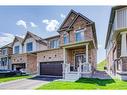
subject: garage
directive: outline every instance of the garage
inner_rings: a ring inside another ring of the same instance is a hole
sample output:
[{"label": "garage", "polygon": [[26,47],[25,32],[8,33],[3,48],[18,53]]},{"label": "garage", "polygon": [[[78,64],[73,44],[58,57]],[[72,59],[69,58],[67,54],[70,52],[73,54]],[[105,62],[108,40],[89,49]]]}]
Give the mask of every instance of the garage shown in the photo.
[{"label": "garage", "polygon": [[40,65],[40,75],[44,75],[57,76],[62,76],[62,65],[63,61],[56,61],[54,62],[41,62]]}]

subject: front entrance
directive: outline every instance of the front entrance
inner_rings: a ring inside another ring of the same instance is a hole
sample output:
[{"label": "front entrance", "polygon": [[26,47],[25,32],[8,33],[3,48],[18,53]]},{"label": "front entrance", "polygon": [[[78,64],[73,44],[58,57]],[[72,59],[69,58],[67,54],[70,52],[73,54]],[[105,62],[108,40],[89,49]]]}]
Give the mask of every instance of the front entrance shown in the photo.
[{"label": "front entrance", "polygon": [[75,68],[74,68],[76,72],[78,70],[79,64],[80,63],[85,63],[86,61],[86,54],[82,53],[80,54],[76,54],[75,57]]}]

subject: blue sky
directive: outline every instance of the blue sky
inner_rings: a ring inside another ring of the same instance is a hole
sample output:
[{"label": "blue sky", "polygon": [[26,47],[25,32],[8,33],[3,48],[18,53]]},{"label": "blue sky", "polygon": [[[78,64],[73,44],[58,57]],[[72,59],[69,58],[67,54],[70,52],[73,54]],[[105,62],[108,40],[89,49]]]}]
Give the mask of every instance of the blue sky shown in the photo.
[{"label": "blue sky", "polygon": [[104,50],[105,43],[105,39],[107,31],[109,18],[111,9],[111,6],[0,6],[0,46],[4,45],[10,42],[11,42],[15,35],[19,36],[24,37],[26,31],[30,31],[34,33],[43,38],[59,34],[56,31],[59,26],[62,22],[70,10],[72,9],[84,15],[90,19],[95,22],[97,35],[98,43],[98,54],[97,58],[98,62],[104,59],[105,57],[105,48]]}]

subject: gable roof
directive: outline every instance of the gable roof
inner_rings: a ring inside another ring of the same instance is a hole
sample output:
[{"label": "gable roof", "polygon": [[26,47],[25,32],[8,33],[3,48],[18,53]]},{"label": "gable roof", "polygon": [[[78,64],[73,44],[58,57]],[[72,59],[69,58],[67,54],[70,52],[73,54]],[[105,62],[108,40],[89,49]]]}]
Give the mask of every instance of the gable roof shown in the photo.
[{"label": "gable roof", "polygon": [[107,33],[106,37],[105,48],[106,49],[108,42],[111,32],[111,31],[113,24],[115,16],[115,11],[122,8],[127,7],[127,6],[116,6],[112,7],[110,15],[110,19],[109,20]]},{"label": "gable roof", "polygon": [[60,27],[57,31],[57,32],[61,32],[62,30],[61,29],[64,24],[68,19],[71,14],[72,13],[76,14],[76,16],[72,21],[70,25],[67,29],[68,30],[72,27],[70,26],[74,26],[73,25],[79,16],[83,18],[83,19],[89,23],[87,24],[92,26],[92,30],[95,41],[96,46],[98,49],[97,42],[98,44],[97,39],[96,30],[95,26],[95,22],[94,22],[85,16],[80,13],[75,12],[77,11],[71,10],[63,22]]},{"label": "gable roof", "polygon": [[68,14],[64,21],[63,22],[60,26],[58,30],[56,31],[60,32],[62,27],[68,19],[73,12],[76,16],[72,21],[70,25],[67,30],[69,30],[74,23],[77,19],[79,16],[83,18],[83,19],[87,21],[91,24],[91,23],[95,23],[94,22],[85,16],[80,13],[75,12],[77,11],[71,10]]},{"label": "gable roof", "polygon": [[9,43],[9,44],[2,46],[0,49],[7,48],[11,48],[12,47],[12,43]]},{"label": "gable roof", "polygon": [[13,46],[15,41],[18,40],[21,44],[23,40],[23,38],[16,36],[15,37],[12,43],[12,47]]},{"label": "gable roof", "polygon": [[24,39],[23,39],[22,43],[24,43],[24,42],[27,38],[28,34],[29,35],[34,39],[37,41],[42,43],[46,45],[47,43],[47,41],[36,35],[28,31],[27,32]]},{"label": "gable roof", "polygon": [[50,37],[45,38],[45,40],[51,39],[58,38],[61,36],[59,35],[55,35]]},{"label": "gable roof", "polygon": [[77,14],[77,12],[71,9],[71,10],[68,14],[63,22],[60,26],[58,30],[57,29],[58,33],[62,27],[68,19],[72,13]]}]

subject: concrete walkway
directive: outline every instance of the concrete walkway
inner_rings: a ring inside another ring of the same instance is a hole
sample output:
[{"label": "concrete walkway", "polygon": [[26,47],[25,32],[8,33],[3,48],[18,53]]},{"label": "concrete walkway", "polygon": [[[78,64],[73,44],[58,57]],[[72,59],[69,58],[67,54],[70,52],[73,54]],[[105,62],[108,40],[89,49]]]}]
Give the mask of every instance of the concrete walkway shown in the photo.
[{"label": "concrete walkway", "polygon": [[8,82],[2,83],[0,83],[0,90],[5,90],[3,89],[8,90],[23,90],[34,89],[40,86],[41,85],[43,85],[52,81],[56,79],[52,78],[49,78],[41,77],[33,77],[35,78],[26,79],[22,79]]}]

